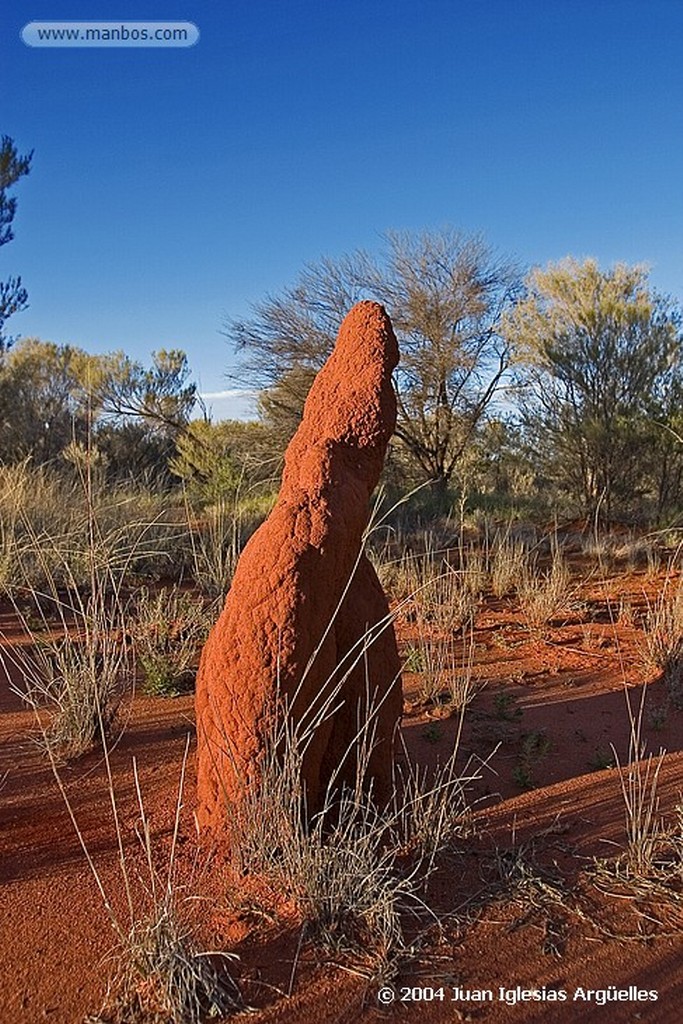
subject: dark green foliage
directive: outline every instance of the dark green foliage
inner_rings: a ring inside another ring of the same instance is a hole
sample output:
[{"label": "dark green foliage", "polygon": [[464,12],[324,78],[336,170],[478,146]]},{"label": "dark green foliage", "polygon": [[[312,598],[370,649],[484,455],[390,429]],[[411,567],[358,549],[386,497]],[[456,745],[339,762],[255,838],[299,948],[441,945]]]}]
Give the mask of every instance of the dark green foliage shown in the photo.
[{"label": "dark green foliage", "polygon": [[[12,226],[16,212],[17,202],[16,197],[7,195],[9,189],[23,176],[29,173],[33,153],[20,157],[11,138],[4,136],[0,142],[0,246],[7,244],[14,238]],[[17,276],[0,282],[0,358],[11,343],[11,339],[5,334],[4,325],[12,315],[25,309],[28,304],[28,294],[22,283],[21,278]]]}]

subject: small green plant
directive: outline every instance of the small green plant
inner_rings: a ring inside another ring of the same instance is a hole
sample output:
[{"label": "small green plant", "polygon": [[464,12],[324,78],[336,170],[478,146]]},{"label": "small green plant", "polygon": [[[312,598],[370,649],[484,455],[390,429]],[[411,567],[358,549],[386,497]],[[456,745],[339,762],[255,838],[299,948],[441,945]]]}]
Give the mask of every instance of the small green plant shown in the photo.
[{"label": "small green plant", "polygon": [[662,702],[647,708],[647,723],[651,729],[657,732],[661,731],[665,727],[668,717],[668,707],[666,702]]},{"label": "small green plant", "polygon": [[439,724],[432,722],[425,727],[422,731],[422,737],[429,743],[434,744],[439,742],[443,737],[443,729]]},{"label": "small green plant", "polygon": [[521,789],[530,789],[534,787],[530,766],[524,763],[519,764],[514,766],[512,773],[513,780]]},{"label": "small green plant", "polygon": [[613,749],[609,747],[601,746],[595,749],[594,753],[589,762],[589,765],[592,771],[601,771],[606,769],[615,767],[615,757]]},{"label": "small green plant", "polygon": [[500,692],[495,694],[493,699],[494,711],[497,718],[507,721],[517,721],[523,716],[523,709],[516,705],[516,698],[513,694],[505,692]]},{"label": "small green plant", "polygon": [[152,695],[175,696],[192,684],[199,652],[208,634],[211,618],[206,609],[204,599],[174,587],[169,589],[161,589],[154,596],[146,587],[141,590],[137,600],[135,615],[128,628],[135,646],[138,662],[144,673],[144,691]]},{"label": "small green plant", "polygon": [[552,749],[552,741],[543,730],[526,733],[522,736],[521,748],[518,763],[514,768],[512,773],[514,781],[522,788],[527,789],[533,788],[534,784],[533,774],[534,768]]},{"label": "small green plant", "polygon": [[411,644],[407,648],[403,663],[405,671],[412,673],[423,673],[425,666],[424,652],[421,645]]}]

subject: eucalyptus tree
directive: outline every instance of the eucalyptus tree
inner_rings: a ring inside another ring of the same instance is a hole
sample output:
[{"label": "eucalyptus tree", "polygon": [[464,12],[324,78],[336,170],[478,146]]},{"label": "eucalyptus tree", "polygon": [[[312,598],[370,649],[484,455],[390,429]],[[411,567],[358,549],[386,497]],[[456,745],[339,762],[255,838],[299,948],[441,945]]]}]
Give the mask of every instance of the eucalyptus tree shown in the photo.
[{"label": "eucalyptus tree", "polygon": [[[539,466],[586,515],[634,512],[652,500],[669,501],[674,478],[679,479],[674,441],[667,421],[675,411],[674,397],[681,394],[682,355],[679,311],[672,302],[650,288],[645,267],[619,264],[604,272],[594,260],[569,259],[531,271],[526,283],[526,297],[505,317],[504,332],[516,355],[521,417],[534,444]],[[666,456],[670,465],[656,465],[657,458]]]}]

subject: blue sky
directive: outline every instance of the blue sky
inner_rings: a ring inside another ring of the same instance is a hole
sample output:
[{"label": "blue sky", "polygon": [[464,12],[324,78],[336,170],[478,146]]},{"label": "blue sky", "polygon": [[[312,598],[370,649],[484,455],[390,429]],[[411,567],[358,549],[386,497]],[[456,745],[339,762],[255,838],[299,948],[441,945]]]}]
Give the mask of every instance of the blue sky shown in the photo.
[{"label": "blue sky", "polygon": [[[30,309],[10,321],[10,332],[79,345],[92,352],[121,348],[144,361],[157,347],[183,347],[205,393],[228,390],[236,357],[219,331],[224,316],[244,316],[251,303],[292,283],[304,263],[361,247],[374,250],[384,230],[453,227],[484,234],[490,245],[530,266],[566,256],[594,256],[605,266],[619,260],[651,264],[653,285],[683,300],[683,3],[672,0],[233,0],[15,2],[3,8],[0,41],[0,132],[14,138],[21,152],[35,149],[32,173],[17,186],[16,240],[0,250],[0,278],[20,272],[30,293]],[[199,27],[200,42],[188,49],[41,49],[24,46],[19,31],[29,20],[190,20]],[[244,404],[211,399],[215,415],[237,415]]]}]

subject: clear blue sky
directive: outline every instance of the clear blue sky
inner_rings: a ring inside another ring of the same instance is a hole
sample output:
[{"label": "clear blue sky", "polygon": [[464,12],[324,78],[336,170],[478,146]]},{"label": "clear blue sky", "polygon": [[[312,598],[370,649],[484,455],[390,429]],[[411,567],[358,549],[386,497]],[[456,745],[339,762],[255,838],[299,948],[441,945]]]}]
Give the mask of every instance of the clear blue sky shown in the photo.
[{"label": "clear blue sky", "polygon": [[[386,229],[438,228],[447,224],[484,234],[491,245],[529,265],[573,255],[651,264],[653,285],[683,300],[683,4],[678,0],[171,0],[132,3],[127,0],[14,0],[0,12],[0,132],[13,136],[21,152],[35,149],[32,173],[13,191],[19,201],[14,242],[0,250],[0,279],[20,272],[30,294],[30,309],[10,322],[10,331],[102,351],[120,348],[145,361],[155,347],[183,347],[205,392],[223,391],[235,356],[219,333],[222,317],[245,315],[250,303],[291,283],[304,263],[361,247],[373,250]],[[97,20],[190,20],[200,29],[200,41],[189,49],[31,49],[19,37],[28,20]],[[234,414],[240,407],[229,402],[212,402],[216,415]]]}]

